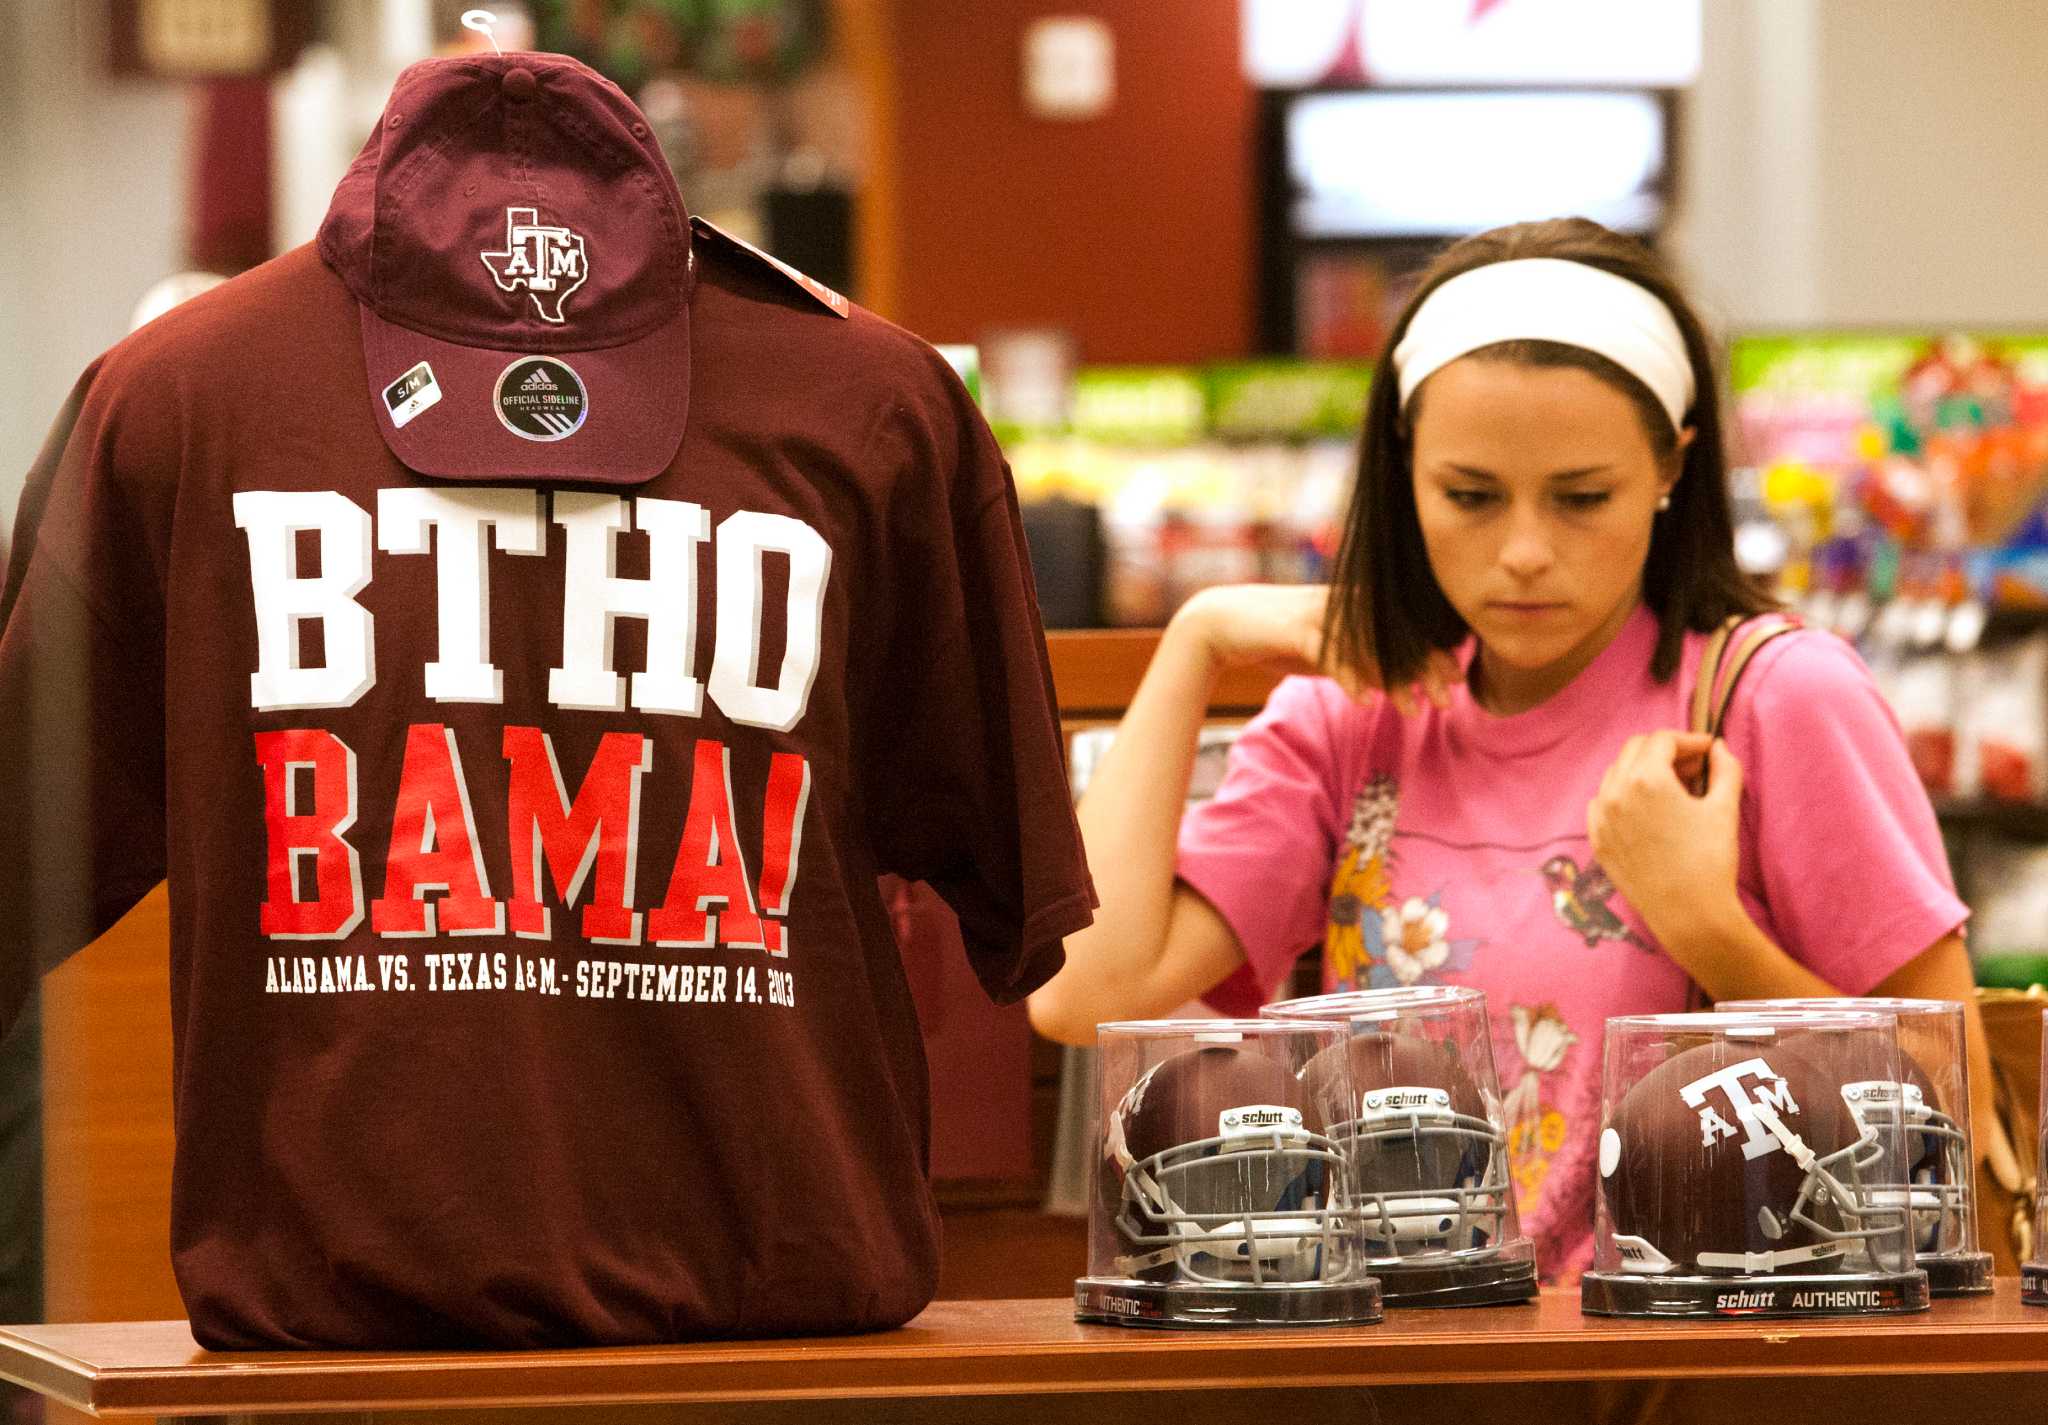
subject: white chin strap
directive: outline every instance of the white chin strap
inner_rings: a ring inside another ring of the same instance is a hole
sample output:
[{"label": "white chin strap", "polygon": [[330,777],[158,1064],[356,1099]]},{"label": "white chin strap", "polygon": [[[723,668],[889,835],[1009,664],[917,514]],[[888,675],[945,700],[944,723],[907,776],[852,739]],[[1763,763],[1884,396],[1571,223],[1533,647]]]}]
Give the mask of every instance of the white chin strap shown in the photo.
[{"label": "white chin strap", "polygon": [[1305,1217],[1231,1222],[1205,1231],[1185,1222],[1173,1223],[1173,1230],[1188,1241],[1146,1253],[1116,1257],[1118,1270],[1130,1274],[1196,1254],[1211,1256],[1222,1262],[1246,1262],[1252,1259],[1245,1251],[1247,1245],[1261,1264],[1281,1264],[1301,1257],[1319,1245],[1319,1225],[1314,1219]]},{"label": "white chin strap", "polygon": [[[1759,1252],[1723,1253],[1700,1252],[1695,1260],[1702,1267],[1740,1270],[1749,1273],[1767,1273],[1782,1267],[1845,1255],[1845,1246],[1838,1242],[1821,1242],[1807,1246]],[[1756,1115],[1803,1171],[1810,1171],[1817,1159],[1813,1151],[1770,1108],[1758,1107]]]},{"label": "white chin strap", "polygon": [[1701,1267],[1737,1270],[1752,1274],[1772,1272],[1779,1267],[1820,1260],[1843,1255],[1844,1249],[1839,1243],[1820,1243],[1802,1247],[1761,1252],[1727,1253],[1700,1252],[1695,1259]]},{"label": "white chin strap", "polygon": [[1360,1213],[1364,1234],[1375,1240],[1393,1242],[1434,1241],[1449,1236],[1465,1213],[1457,1199],[1438,1197],[1404,1198],[1398,1206],[1376,1211],[1368,1208]]},{"label": "white chin strap", "polygon": [[1645,384],[1669,416],[1674,430],[1682,429],[1696,394],[1694,372],[1681,331],[1670,309],[1645,287],[1600,268],[1569,260],[1538,258],[1493,263],[1461,273],[1438,285],[1417,309],[1393,355],[1401,406],[1405,409],[1417,387],[1436,370],[1478,349],[1509,341],[1540,340],[1585,349],[1607,358]]}]

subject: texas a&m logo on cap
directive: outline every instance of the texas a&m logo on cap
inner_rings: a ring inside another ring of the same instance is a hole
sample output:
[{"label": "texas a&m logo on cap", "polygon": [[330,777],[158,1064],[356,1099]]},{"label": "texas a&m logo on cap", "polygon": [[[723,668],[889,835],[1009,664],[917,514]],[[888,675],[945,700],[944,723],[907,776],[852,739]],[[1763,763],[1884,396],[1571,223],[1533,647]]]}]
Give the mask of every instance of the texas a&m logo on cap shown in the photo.
[{"label": "texas a&m logo on cap", "polygon": [[536,208],[508,208],[506,245],[503,251],[482,251],[479,255],[499,288],[508,293],[526,290],[542,320],[558,324],[565,321],[564,304],[568,296],[583,284],[589,274],[583,237],[565,226],[540,224]]}]

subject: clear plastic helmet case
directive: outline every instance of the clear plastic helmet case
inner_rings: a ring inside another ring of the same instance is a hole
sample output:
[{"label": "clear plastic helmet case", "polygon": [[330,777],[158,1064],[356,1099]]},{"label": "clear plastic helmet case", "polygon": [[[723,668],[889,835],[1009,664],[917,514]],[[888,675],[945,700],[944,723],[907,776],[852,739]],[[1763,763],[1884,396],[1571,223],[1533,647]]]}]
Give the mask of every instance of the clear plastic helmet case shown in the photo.
[{"label": "clear plastic helmet case", "polygon": [[1949,1000],[1867,997],[1721,1002],[1719,1011],[1741,1013],[1787,1010],[1870,1012],[1895,1016],[1901,1074],[1896,1083],[1875,1078],[1843,1086],[1853,1114],[1868,1120],[1896,1119],[1905,1137],[1900,1177],[1877,1188],[1880,1198],[1908,1204],[1916,1265],[1926,1271],[1934,1297],[1986,1294],[1992,1290],[1993,1258],[1979,1247],[1963,1003]]},{"label": "clear plastic helmet case", "polygon": [[1342,1047],[1344,1029],[1337,1024],[1260,1019],[1119,1022],[1098,1026],[1096,1059],[1098,1188],[1091,1200],[1088,1274],[1075,1283],[1078,1320],[1153,1327],[1357,1324],[1382,1319],[1380,1288],[1368,1267],[1348,1158],[1331,1135],[1353,1101],[1347,1071],[1325,1072]]},{"label": "clear plastic helmet case", "polygon": [[1308,1069],[1311,1078],[1342,1062],[1352,1084],[1350,1106],[1331,1130],[1352,1163],[1370,1270],[1380,1279],[1385,1303],[1396,1306],[1457,1306],[1520,1302],[1534,1298],[1538,1288],[1533,1242],[1521,1233],[1511,1184],[1507,1128],[1493,1060],[1484,993],[1469,987],[1420,986],[1324,995],[1266,1006],[1262,1015],[1343,1025],[1344,1043]]},{"label": "clear plastic helmet case", "polygon": [[1603,1128],[1598,1145],[1594,1267],[1581,1278],[1581,1304],[1588,1314],[1654,1317],[1787,1317],[1891,1314],[1924,1310],[1929,1302],[1928,1276],[1914,1264],[1914,1211],[1898,1185],[1908,1180],[1908,1135],[1896,1112],[1871,1112],[1869,1086],[1901,1083],[1896,1017],[1871,1012],[1770,1010],[1609,1018],[1603,1064]]},{"label": "clear plastic helmet case", "polygon": [[[2033,1234],[2034,1254],[2021,1268],[2021,1295],[2024,1303],[2048,1307],[2048,1237],[2043,1237],[2048,1231],[2048,1173],[2041,1170],[2048,1161],[2048,1072],[2043,1072],[2041,1087],[2036,1187],[2033,1208]],[[2048,1010],[2044,1010],[2042,1021],[2042,1063],[2048,1066]]]}]

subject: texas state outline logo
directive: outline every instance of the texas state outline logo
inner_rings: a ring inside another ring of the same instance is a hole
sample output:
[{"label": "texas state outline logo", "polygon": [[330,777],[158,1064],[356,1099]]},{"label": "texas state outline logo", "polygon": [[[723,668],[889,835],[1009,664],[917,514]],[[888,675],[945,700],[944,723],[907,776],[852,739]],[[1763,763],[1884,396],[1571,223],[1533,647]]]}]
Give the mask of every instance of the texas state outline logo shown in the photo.
[{"label": "texas state outline logo", "polygon": [[587,280],[588,264],[583,236],[564,226],[540,223],[537,208],[513,207],[506,209],[506,245],[503,251],[484,250],[478,254],[501,292],[526,291],[543,321],[559,324],[566,322],[565,300]]}]

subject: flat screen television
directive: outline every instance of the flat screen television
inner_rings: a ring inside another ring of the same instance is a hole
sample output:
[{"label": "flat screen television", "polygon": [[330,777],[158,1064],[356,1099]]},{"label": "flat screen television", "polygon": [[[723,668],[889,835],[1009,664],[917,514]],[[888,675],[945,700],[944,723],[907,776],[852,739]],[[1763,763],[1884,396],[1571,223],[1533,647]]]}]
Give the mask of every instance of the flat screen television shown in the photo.
[{"label": "flat screen television", "polygon": [[1299,240],[1455,237],[1516,221],[1567,215],[1588,216],[1618,230],[1650,235],[1663,225],[1667,203],[1667,97],[1650,90],[1530,90],[1452,91],[1357,89],[1304,92],[1286,97],[1282,126],[1292,234]]}]

